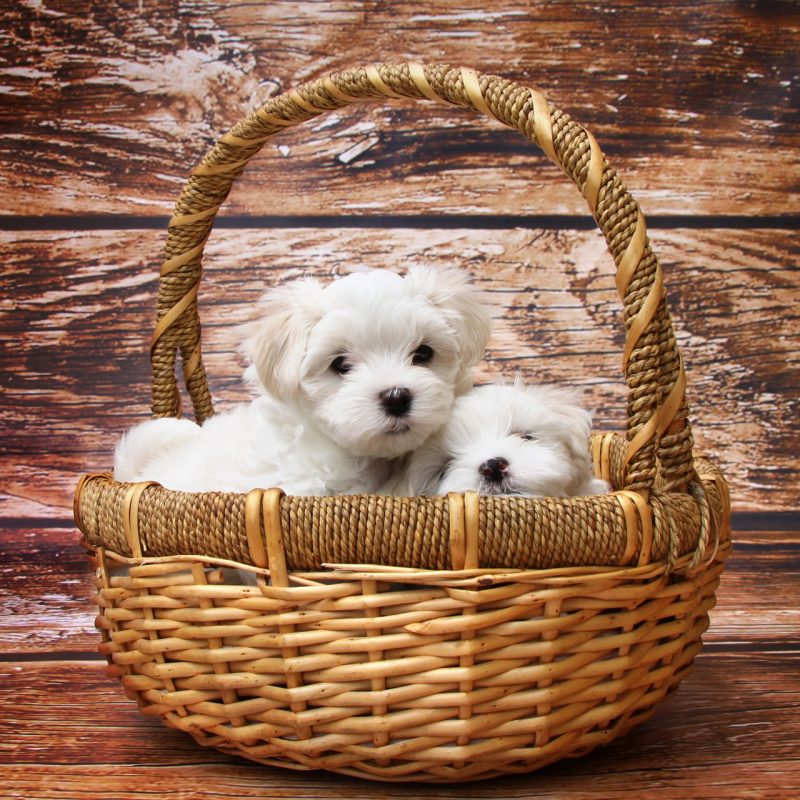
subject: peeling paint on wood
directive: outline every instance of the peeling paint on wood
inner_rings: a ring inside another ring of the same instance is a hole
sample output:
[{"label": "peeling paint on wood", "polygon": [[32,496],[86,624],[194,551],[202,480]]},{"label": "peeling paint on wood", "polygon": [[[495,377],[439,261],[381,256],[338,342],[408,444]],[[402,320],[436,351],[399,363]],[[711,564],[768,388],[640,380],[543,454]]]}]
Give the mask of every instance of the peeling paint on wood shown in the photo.
[{"label": "peeling paint on wood", "polygon": [[[418,3],[228,3],[167,0],[135,5],[113,2],[87,10],[80,0],[12,4],[5,12],[0,65],[0,156],[12,167],[0,174],[4,213],[128,213],[134,207],[147,214],[168,212],[175,200],[175,188],[210,145],[243,115],[273,94],[334,70],[384,57],[463,64],[540,87],[559,106],[590,128],[649,213],[797,213],[800,207],[791,174],[797,140],[798,83],[796,49],[800,16],[792,5],[651,4],[555,2],[537,5],[515,0],[496,13],[478,0],[421,14]],[[332,127],[326,117],[276,139],[245,173],[228,209],[240,213],[269,212],[260,188],[270,183],[274,211],[291,214],[362,210],[377,199],[401,213],[528,213],[538,196],[540,213],[585,213],[579,195],[518,135],[428,103],[403,103],[340,113]],[[365,118],[380,133],[367,165],[356,159],[346,168],[337,158],[365,140],[359,128]],[[354,198],[352,169],[358,169],[359,191]]]},{"label": "peeling paint on wood", "polygon": [[[611,276],[611,261],[597,232],[517,230],[505,231],[433,230],[245,230],[216,231],[207,247],[205,279],[200,291],[205,361],[218,405],[245,399],[236,326],[252,317],[258,297],[272,284],[308,273],[326,279],[360,266],[400,268],[409,263],[457,264],[471,272],[494,312],[495,331],[478,378],[481,383],[519,372],[529,380],[567,385],[581,389],[586,404],[595,409],[595,429],[624,429],[626,394],[619,366],[622,349],[621,312]],[[153,315],[157,268],[163,236],[156,231],[16,234],[11,258],[0,267],[0,281],[13,290],[0,304],[0,334],[15,346],[3,350],[0,365],[6,430],[0,452],[0,467],[10,473],[0,496],[0,515],[41,517],[48,509],[62,517],[70,506],[72,490],[80,472],[108,468],[115,439],[127,426],[147,415],[149,406],[149,366],[146,355]],[[798,331],[796,250],[789,237],[774,231],[740,231],[732,242],[729,231],[659,231],[652,241],[663,262],[670,305],[687,368],[689,397],[698,450],[712,454],[730,480],[735,510],[790,510],[796,508],[798,433]]]},{"label": "peeling paint on wood", "polygon": [[[591,130],[647,214],[680,214],[694,219],[693,230],[650,231],[664,269],[675,326],[686,360],[697,445],[725,467],[738,511],[753,511],[773,531],[738,532],[696,670],[647,724],[609,747],[522,778],[423,789],[424,798],[709,798],[800,796],[798,706],[798,536],[779,529],[771,511],[798,511],[798,276],[796,231],[759,229],[759,218],[800,213],[797,186],[800,10],[791,3],[509,2],[497,7],[480,0],[419,3],[138,1],[0,0],[0,214],[65,216],[64,231],[0,234],[0,638],[0,687],[0,795],[42,799],[122,796],[216,798],[396,797],[397,789],[318,774],[269,769],[197,747],[192,739],[140,714],[96,658],[93,588],[75,530],[46,527],[67,519],[78,473],[108,467],[116,435],[148,412],[149,374],[147,356],[162,233],[111,229],[97,214],[127,215],[140,223],[169,213],[189,171],[213,142],[242,115],[275,93],[337,69],[384,58],[459,63],[539,87],[557,105]],[[209,243],[202,297],[206,362],[218,405],[244,399],[234,331],[265,287],[305,271],[328,278],[358,265],[399,266],[413,259],[466,266],[492,301],[498,324],[481,380],[518,369],[531,379],[576,384],[596,411],[597,427],[620,428],[624,416],[619,309],[604,245],[595,232],[523,230],[430,230],[429,216],[571,214],[587,217],[582,197],[524,138],[488,120],[428,103],[386,103],[330,113],[270,141],[235,186],[222,214],[298,215],[406,215],[405,229],[216,230]],[[718,215],[736,215],[740,229],[714,229]],[[70,215],[82,215],[81,225],[99,230],[71,231]]]}]

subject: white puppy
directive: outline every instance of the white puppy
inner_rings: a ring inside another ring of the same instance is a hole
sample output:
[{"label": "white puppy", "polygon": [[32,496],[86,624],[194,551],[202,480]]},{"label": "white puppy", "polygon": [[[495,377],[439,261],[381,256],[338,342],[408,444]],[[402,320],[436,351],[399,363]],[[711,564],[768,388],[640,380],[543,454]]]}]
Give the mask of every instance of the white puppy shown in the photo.
[{"label": "white puppy", "polygon": [[355,273],[325,286],[310,278],[286,283],[264,295],[261,318],[247,327],[244,349],[264,393],[253,401],[212,417],[200,427],[187,420],[161,419],[140,423],[121,439],[115,454],[115,478],[124,481],[155,480],[168,488],[189,491],[240,491],[277,486],[290,494],[321,494],[373,492],[388,478],[392,460],[418,447],[447,420],[455,397],[471,388],[470,370],[483,354],[489,334],[489,314],[478,302],[465,274],[457,269],[411,268],[404,277],[383,269]]},{"label": "white puppy", "polygon": [[598,494],[608,492],[607,483],[593,477],[589,454],[590,414],[576,404],[571,393],[554,387],[524,387],[518,379],[514,385],[491,385],[476,388],[456,400],[448,423],[410,456],[401,472],[382,488],[383,493],[408,496],[435,495],[473,490],[485,495],[521,495],[539,497],[554,497]]}]

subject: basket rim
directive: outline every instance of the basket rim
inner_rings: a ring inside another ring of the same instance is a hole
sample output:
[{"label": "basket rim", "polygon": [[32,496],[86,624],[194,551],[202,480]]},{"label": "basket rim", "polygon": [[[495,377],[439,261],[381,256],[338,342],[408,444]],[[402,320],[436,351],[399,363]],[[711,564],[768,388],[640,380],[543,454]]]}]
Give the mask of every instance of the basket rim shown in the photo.
[{"label": "basket rim", "polygon": [[[691,572],[712,561],[719,544],[730,536],[730,503],[728,485],[720,470],[706,458],[695,460],[696,481],[690,493],[654,491],[648,499],[624,489],[590,497],[532,498],[455,493],[444,497],[399,497],[375,495],[286,496],[280,489],[254,489],[247,493],[172,491],[152,482],[133,484],[116,481],[108,472],[82,476],[74,496],[74,519],[89,546],[102,547],[126,557],[149,559],[193,555],[226,560],[287,574],[318,572],[327,564],[374,567],[376,572],[394,569],[500,572],[572,568],[622,569],[658,564],[675,573]],[[611,439],[620,448],[625,442],[619,434],[605,434],[600,441]]]}]

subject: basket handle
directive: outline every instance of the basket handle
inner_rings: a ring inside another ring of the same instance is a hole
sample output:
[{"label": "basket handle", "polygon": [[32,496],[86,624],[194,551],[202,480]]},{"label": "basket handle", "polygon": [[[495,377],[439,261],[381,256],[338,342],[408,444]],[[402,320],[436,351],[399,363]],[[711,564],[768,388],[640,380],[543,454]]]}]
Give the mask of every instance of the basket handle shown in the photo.
[{"label": "basket handle", "polygon": [[202,360],[197,299],[203,250],[217,213],[235,181],[250,160],[275,133],[328,112],[363,100],[427,99],[478,111],[522,132],[565,172],[583,194],[616,263],[616,286],[622,300],[626,333],[622,367],[629,390],[625,489],[648,494],[658,474],[660,491],[686,491],[693,474],[692,439],[685,396],[685,373],[667,308],[661,268],[649,245],[643,213],[601,151],[594,137],[566,114],[550,106],[541,93],[506,79],[446,65],[377,64],[338,72],[272,98],[224,134],[193,171],[178,200],[169,225],[157,303],[157,321],[151,342],[153,409],[154,416],[179,416],[180,396],[175,375],[176,357],[180,351],[185,382],[198,422],[214,413]]}]

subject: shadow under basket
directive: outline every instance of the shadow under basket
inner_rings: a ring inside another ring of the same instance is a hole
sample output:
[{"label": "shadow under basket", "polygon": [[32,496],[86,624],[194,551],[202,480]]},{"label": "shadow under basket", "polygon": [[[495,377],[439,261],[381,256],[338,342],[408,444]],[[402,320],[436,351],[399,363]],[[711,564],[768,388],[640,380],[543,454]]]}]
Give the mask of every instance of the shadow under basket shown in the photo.
[{"label": "shadow under basket", "polygon": [[613,487],[605,496],[566,498],[485,497],[472,493],[406,498],[375,496],[289,497],[274,489],[256,489],[246,494],[174,492],[152,483],[124,484],[103,473],[83,477],[75,494],[75,517],[97,571],[103,655],[141,711],[191,734],[199,743],[274,766],[327,770],[383,781],[460,781],[534,770],[564,757],[584,754],[647,719],[690,670],[700,646],[730,543],[728,486],[718,468],[693,454],[682,364],[668,312],[660,267],[647,239],[644,217],[591,135],[529,87],[464,68],[407,63],[345,70],[273,98],[224,135],[191,174],[169,226],[151,353],[154,415],[180,415],[180,396],[175,377],[178,354],[198,422],[213,414],[201,353],[197,298],[203,249],[218,211],[236,178],[265,142],[284,129],[361,100],[427,99],[478,111],[526,134],[562,169],[584,195],[615,261],[626,334],[623,362],[629,397],[626,433],[593,434],[590,445],[596,473]]}]

